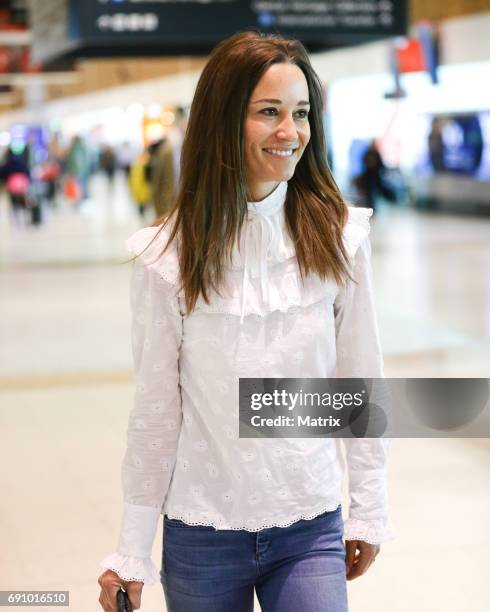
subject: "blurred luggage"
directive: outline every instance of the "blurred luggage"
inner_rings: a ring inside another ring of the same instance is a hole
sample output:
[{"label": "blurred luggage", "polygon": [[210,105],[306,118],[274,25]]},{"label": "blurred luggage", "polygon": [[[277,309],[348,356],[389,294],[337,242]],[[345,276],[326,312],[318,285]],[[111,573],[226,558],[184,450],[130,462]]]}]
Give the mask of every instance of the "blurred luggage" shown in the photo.
[{"label": "blurred luggage", "polygon": [[29,177],[25,174],[21,172],[13,172],[8,178],[6,182],[6,187],[8,191],[12,194],[16,196],[24,196],[28,193],[30,182]]},{"label": "blurred luggage", "polygon": [[77,180],[73,177],[69,177],[65,180],[64,187],[64,193],[65,197],[71,201],[76,202],[81,199],[82,195],[81,187]]}]

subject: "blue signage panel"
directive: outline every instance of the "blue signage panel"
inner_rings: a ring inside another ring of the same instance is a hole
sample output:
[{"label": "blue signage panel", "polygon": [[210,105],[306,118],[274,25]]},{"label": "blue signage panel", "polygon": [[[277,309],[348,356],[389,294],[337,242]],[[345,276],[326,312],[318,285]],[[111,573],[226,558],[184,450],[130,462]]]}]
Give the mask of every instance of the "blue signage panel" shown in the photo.
[{"label": "blue signage panel", "polygon": [[[181,54],[206,53],[222,39],[236,32],[248,29],[259,29],[266,32],[277,32],[300,39],[313,50],[324,49],[404,34],[407,26],[407,0],[146,0],[86,0],[79,2],[72,0],[43,0],[43,10],[33,11],[34,48],[38,60],[50,61],[60,57],[63,53],[48,52],[45,41],[38,41],[38,34],[42,29],[37,21],[48,14],[65,19],[69,12],[69,29],[72,51],[74,42],[85,55],[104,55]],[[71,46],[65,38],[65,47]],[[68,10],[63,11],[62,3]]]}]

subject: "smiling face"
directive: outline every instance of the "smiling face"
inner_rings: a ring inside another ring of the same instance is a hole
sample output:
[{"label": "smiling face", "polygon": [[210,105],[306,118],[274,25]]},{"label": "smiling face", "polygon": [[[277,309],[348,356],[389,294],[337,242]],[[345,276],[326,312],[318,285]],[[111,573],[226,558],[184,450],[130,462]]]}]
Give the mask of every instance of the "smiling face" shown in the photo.
[{"label": "smiling face", "polygon": [[248,103],[244,127],[244,153],[248,195],[250,200],[259,201],[271,193],[281,181],[287,181],[293,176],[296,165],[300,159],[310,139],[310,128],[308,119],[309,103],[309,95],[307,81],[301,69],[293,64],[281,63],[272,65],[263,75],[253,92]]}]

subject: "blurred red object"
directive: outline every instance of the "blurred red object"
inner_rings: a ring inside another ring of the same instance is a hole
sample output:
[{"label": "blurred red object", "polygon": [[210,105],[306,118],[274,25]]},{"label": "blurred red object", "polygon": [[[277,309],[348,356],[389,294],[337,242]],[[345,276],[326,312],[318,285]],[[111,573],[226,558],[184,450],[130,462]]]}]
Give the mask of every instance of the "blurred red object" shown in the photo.
[{"label": "blurred red object", "polygon": [[396,55],[398,64],[399,72],[402,73],[426,71],[427,67],[421,42],[415,38],[408,38],[401,44],[397,45],[396,50]]},{"label": "blurred red object", "polygon": [[11,194],[16,195],[26,195],[29,189],[30,182],[29,177],[25,174],[21,172],[14,172],[7,178],[6,185],[7,189]]},{"label": "blurred red object", "polygon": [[73,177],[69,177],[65,180],[64,187],[64,194],[66,198],[72,201],[78,201],[81,197],[81,188],[77,180]]},{"label": "blurred red object", "polygon": [[49,182],[54,180],[59,177],[60,172],[60,168],[58,163],[54,162],[48,162],[42,165],[39,177],[41,181],[45,182]]}]

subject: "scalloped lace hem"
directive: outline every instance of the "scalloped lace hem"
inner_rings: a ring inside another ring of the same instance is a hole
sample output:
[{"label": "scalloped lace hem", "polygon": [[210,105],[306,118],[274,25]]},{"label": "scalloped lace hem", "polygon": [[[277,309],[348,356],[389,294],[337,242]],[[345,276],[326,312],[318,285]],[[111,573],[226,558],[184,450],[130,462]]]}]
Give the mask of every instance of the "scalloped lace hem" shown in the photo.
[{"label": "scalloped lace hem", "polygon": [[380,521],[367,521],[349,518],[345,520],[344,529],[344,540],[360,540],[374,545],[378,545],[396,538],[397,534],[390,522]]},{"label": "scalloped lace hem", "polygon": [[159,574],[153,562],[150,558],[142,558],[123,555],[116,553],[112,553],[100,562],[100,566],[105,569],[108,569],[114,572],[123,580],[129,582],[135,581],[139,582],[143,582],[150,585],[155,584],[159,581]]},{"label": "scalloped lace hem", "polygon": [[255,532],[275,527],[283,528],[288,527],[301,520],[311,520],[326,512],[332,512],[337,510],[340,504],[329,504],[318,509],[310,513],[303,513],[292,518],[273,522],[263,521],[258,524],[254,525],[242,523],[236,524],[231,524],[225,521],[216,520],[210,519],[206,521],[194,521],[186,517],[182,514],[174,513],[170,511],[165,511],[165,515],[170,519],[179,520],[190,526],[199,526],[212,527],[217,530],[230,530]]}]

